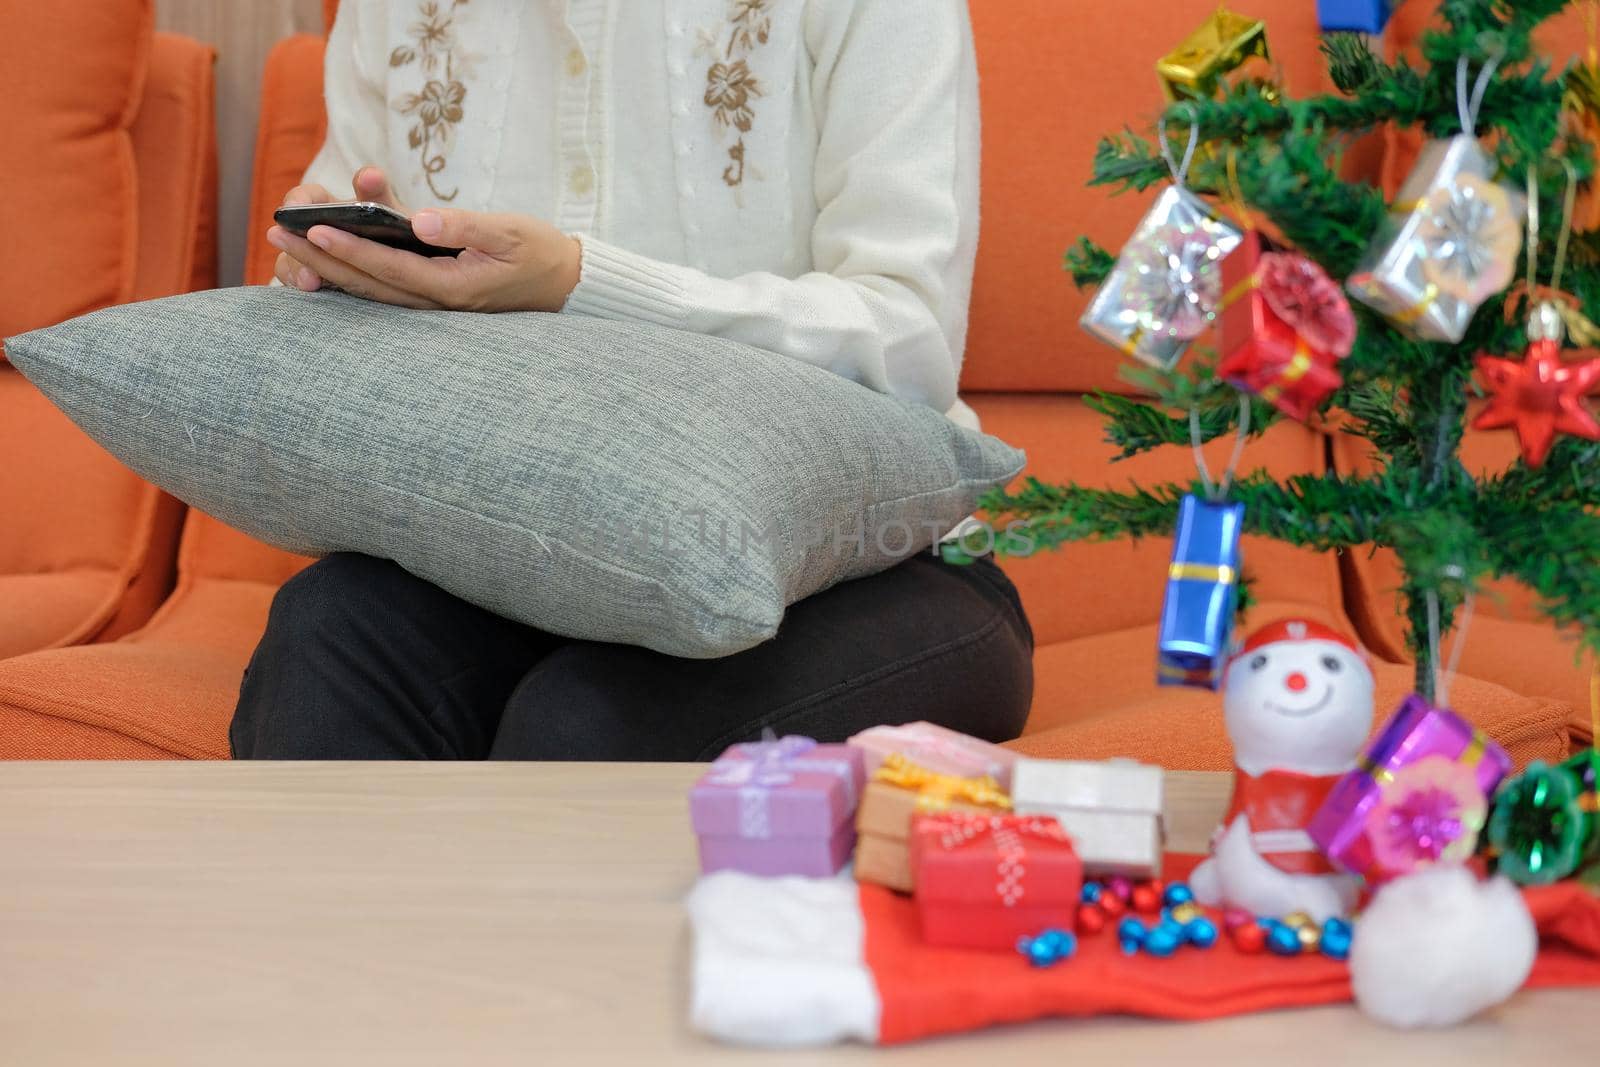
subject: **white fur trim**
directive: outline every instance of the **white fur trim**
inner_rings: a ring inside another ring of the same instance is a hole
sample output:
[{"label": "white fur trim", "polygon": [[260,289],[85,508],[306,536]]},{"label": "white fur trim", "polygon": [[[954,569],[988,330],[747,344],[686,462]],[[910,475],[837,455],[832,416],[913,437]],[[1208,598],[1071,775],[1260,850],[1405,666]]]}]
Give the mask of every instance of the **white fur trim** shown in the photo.
[{"label": "white fur trim", "polygon": [[858,903],[858,886],[847,874],[833,879],[759,878],[735,872],[721,872],[700,878],[686,902],[694,934],[691,1019],[696,1030],[730,1043],[778,1047],[822,1045],[849,1039],[877,1042],[880,1008],[877,990],[864,958],[865,923]]},{"label": "white fur trim", "polygon": [[1442,1027],[1461,1022],[1508,999],[1527,980],[1537,952],[1537,932],[1519,890],[1503,877],[1481,882],[1469,869],[1458,865],[1428,869],[1394,881],[1381,888],[1357,924],[1350,962],[1355,999],[1365,1014],[1395,1027]]},{"label": "white fur trim", "polygon": [[1301,829],[1280,829],[1274,830],[1255,831],[1250,836],[1256,851],[1262,855],[1281,854],[1315,853],[1319,850],[1306,831]]}]

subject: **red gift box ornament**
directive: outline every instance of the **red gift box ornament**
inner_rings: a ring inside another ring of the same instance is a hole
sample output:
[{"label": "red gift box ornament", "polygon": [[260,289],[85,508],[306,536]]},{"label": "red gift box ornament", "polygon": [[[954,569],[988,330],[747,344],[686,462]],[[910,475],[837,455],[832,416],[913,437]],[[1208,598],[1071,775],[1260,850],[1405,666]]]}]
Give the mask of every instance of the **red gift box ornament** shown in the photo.
[{"label": "red gift box ornament", "polygon": [[941,813],[916,816],[913,825],[912,860],[916,873],[916,899],[925,942],[935,945],[1013,950],[1019,938],[1048,928],[1073,929],[1082,883],[1082,866],[1068,834],[1055,819],[1043,816],[991,815]]},{"label": "red gift box ornament", "polygon": [[1240,390],[1259,396],[1290,417],[1304,421],[1343,381],[1335,363],[1349,353],[1356,334],[1355,320],[1341,289],[1316,263],[1297,253],[1273,251],[1259,230],[1249,231],[1239,249],[1222,263],[1224,296],[1221,305],[1221,335],[1223,356],[1216,373]]}]

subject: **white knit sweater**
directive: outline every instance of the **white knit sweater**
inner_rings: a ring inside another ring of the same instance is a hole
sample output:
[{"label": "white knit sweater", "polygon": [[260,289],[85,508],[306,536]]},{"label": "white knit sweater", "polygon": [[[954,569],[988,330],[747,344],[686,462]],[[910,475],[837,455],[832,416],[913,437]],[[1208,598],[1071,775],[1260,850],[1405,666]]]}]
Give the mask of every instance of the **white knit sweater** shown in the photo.
[{"label": "white knit sweater", "polygon": [[979,125],[976,72],[966,6],[957,0],[345,0],[329,39],[326,72],[329,136],[305,177],[349,198],[354,170],[370,162],[385,166],[407,207],[440,206],[536,214],[583,239],[582,279],[565,305],[565,313],[642,320],[738,340],[835,371],[866,386],[933,406],[967,425],[977,421],[956,396],[977,236]]}]

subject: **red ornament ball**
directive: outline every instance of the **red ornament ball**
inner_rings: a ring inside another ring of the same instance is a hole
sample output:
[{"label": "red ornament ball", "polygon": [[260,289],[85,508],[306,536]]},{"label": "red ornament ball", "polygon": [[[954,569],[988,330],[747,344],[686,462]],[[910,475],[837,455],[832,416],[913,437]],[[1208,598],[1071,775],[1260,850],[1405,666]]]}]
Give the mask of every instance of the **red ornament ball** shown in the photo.
[{"label": "red ornament ball", "polygon": [[1132,890],[1130,903],[1134,911],[1139,914],[1152,915],[1160,912],[1162,904],[1162,897],[1160,889],[1153,883],[1146,882],[1136,885]]},{"label": "red ornament ball", "polygon": [[1247,924],[1253,924],[1255,920],[1253,915],[1246,910],[1237,908],[1230,908],[1225,910],[1223,918],[1225,926],[1230,930],[1234,929]]},{"label": "red ornament ball", "polygon": [[1108,920],[1107,914],[1099,904],[1085,904],[1078,906],[1076,921],[1077,931],[1080,935],[1093,935],[1099,933],[1105,926]]},{"label": "red ornament ball", "polygon": [[1098,904],[1108,918],[1113,919],[1119,918],[1125,913],[1127,906],[1119,896],[1114,893],[1103,893]]},{"label": "red ornament ball", "polygon": [[1266,931],[1253,921],[1245,924],[1233,927],[1229,931],[1229,936],[1235,946],[1240,952],[1253,955],[1263,952],[1266,944]]}]

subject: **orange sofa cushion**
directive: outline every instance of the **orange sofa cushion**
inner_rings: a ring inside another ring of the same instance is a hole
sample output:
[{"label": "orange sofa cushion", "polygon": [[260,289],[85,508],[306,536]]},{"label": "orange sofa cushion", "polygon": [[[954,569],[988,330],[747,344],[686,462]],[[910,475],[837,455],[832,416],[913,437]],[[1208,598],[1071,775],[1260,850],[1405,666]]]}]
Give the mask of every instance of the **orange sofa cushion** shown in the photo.
[{"label": "orange sofa cushion", "polygon": [[[1028,755],[1043,758],[1102,759],[1128,756],[1172,769],[1195,770],[1229,770],[1232,766],[1231,748],[1223,724],[1221,695],[1200,690],[1167,690],[1138,704],[1120,705],[1106,713],[1057,728],[1030,734],[1007,745]],[[1452,707],[1507,749],[1519,769],[1535,758],[1555,762],[1570,754],[1571,740],[1566,727],[1571,708],[1562,702],[1519,695],[1498,685],[1462,675],[1455,680],[1448,699]],[[1375,666],[1375,729],[1380,728],[1403,698],[1413,690],[1412,667],[1378,662]]]},{"label": "orange sofa cushion", "polygon": [[179,552],[179,584],[148,625],[119,641],[74,648],[49,649],[0,661],[0,758],[228,758],[227,732],[245,667],[264,626],[275,589],[308,561],[269,549],[192,510]]},{"label": "orange sofa cushion", "polygon": [[117,4],[19,3],[6,5],[5,26],[8,41],[7,78],[13,97],[6,118],[6,165],[0,172],[0,201],[6,205],[5,255],[0,257],[0,339],[129,299],[133,291],[138,239],[138,186],[130,128],[140,105],[152,42],[153,0],[127,0]]},{"label": "orange sofa cushion", "polygon": [[[1165,104],[1154,62],[1217,9],[1214,0],[1133,0],[1116,4],[1066,3],[1061,0],[1008,0],[970,4],[979,69],[983,117],[982,222],[962,387],[965,391],[1130,391],[1118,372],[1123,356],[1080,331],[1076,323],[1091,294],[1078,292],[1062,268],[1063,253],[1084,233],[1114,252],[1120,248],[1157,191],[1111,197],[1107,188],[1086,186],[1097,141],[1129,126],[1142,133],[1152,126]],[[1313,3],[1263,4],[1249,10],[1267,18],[1270,47],[1287,86],[1298,95],[1321,91],[1326,83]]]},{"label": "orange sofa cushion", "polygon": [[127,631],[147,620],[170,586],[173,552],[182,506],[134,476],[80,431],[10,365],[0,366],[0,414],[0,504],[6,515],[0,530],[0,659],[30,650],[85,642]]}]

